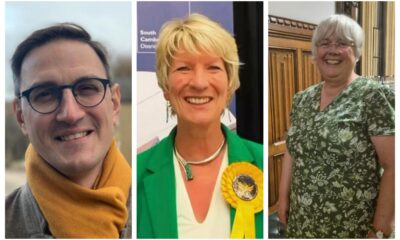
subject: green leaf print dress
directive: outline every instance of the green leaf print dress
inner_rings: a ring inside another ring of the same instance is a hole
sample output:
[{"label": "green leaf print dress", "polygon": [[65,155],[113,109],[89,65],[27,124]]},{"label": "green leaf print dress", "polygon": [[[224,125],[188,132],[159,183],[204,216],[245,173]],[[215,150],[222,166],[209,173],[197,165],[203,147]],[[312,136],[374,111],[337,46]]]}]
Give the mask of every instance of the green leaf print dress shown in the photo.
[{"label": "green leaf print dress", "polygon": [[359,77],[355,80],[332,101],[324,110],[320,111],[320,98],[323,82],[310,87],[294,96],[291,118],[291,127],[288,132],[287,146],[293,162],[289,214],[286,237],[293,238],[365,238],[372,223],[375,208],[379,190],[380,170],[376,152],[370,139],[371,136],[382,135],[394,135],[395,130],[394,111],[394,91],[378,82]]}]

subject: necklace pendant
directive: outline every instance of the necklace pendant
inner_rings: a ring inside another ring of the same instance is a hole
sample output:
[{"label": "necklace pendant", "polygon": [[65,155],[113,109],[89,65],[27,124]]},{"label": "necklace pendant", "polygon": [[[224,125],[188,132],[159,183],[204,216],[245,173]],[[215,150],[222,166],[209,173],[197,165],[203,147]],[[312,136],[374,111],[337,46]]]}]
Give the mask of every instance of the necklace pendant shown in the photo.
[{"label": "necklace pendant", "polygon": [[223,149],[226,143],[225,139],[224,137],[223,141],[215,153],[214,153],[209,157],[205,159],[198,161],[190,161],[186,160],[181,156],[177,150],[176,146],[174,146],[174,153],[179,163],[180,163],[184,170],[186,175],[186,180],[188,181],[193,180],[193,175],[191,167],[191,163],[192,164],[198,165],[207,163],[212,161],[216,159]]},{"label": "necklace pendant", "polygon": [[193,180],[193,176],[192,171],[190,164],[186,164],[184,165],[186,176],[186,178],[188,181]]}]

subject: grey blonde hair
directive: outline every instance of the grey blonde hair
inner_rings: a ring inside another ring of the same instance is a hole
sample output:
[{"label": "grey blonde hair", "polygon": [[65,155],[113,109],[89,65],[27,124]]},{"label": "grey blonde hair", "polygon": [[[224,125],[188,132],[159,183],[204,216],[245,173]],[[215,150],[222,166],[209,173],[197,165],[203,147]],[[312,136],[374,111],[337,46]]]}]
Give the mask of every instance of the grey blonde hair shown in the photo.
[{"label": "grey blonde hair", "polygon": [[328,38],[333,34],[335,34],[337,38],[354,43],[354,47],[355,57],[358,61],[360,59],[364,37],[364,32],[360,25],[354,20],[344,15],[335,14],[322,21],[318,26],[314,32],[312,39],[312,52],[314,59],[316,56],[316,52],[317,44],[322,40]]},{"label": "grey blonde hair", "polygon": [[228,75],[228,104],[231,97],[236,90],[240,87],[239,74],[239,65],[240,65],[237,47],[235,40],[228,31],[225,30],[222,26],[203,15],[194,13],[183,19],[178,19],[169,21],[164,24],[160,31],[158,43],[156,49],[156,73],[159,87],[164,91],[168,90],[167,82],[170,68],[175,55],[179,51],[183,50],[193,54],[198,54],[204,52],[211,55],[215,55],[222,58]]}]

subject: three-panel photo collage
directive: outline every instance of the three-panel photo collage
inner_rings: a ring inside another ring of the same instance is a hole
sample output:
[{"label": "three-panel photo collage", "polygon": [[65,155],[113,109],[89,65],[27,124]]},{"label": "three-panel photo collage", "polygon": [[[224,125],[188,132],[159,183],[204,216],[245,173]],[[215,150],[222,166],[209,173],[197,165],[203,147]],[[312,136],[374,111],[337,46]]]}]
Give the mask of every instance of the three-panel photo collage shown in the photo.
[{"label": "three-panel photo collage", "polygon": [[3,1],[3,36],[4,164],[4,238],[29,238],[226,239],[237,238],[264,239],[287,238],[304,239],[395,238],[395,5],[395,1],[140,1]]}]

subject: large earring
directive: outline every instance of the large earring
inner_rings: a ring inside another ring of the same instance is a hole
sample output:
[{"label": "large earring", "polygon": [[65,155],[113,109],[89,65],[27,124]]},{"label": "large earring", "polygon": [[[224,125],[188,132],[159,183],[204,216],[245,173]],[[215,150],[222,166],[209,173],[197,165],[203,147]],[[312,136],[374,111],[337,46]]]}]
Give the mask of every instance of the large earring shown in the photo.
[{"label": "large earring", "polygon": [[226,108],[227,113],[228,115],[228,119],[230,123],[232,122],[231,117],[231,116],[230,112],[228,108]]},{"label": "large earring", "polygon": [[168,123],[169,117],[169,111],[168,100],[166,103],[166,123]]},{"label": "large earring", "polygon": [[166,123],[168,123],[170,116],[170,110],[171,106],[169,102],[170,101],[166,101]]}]

